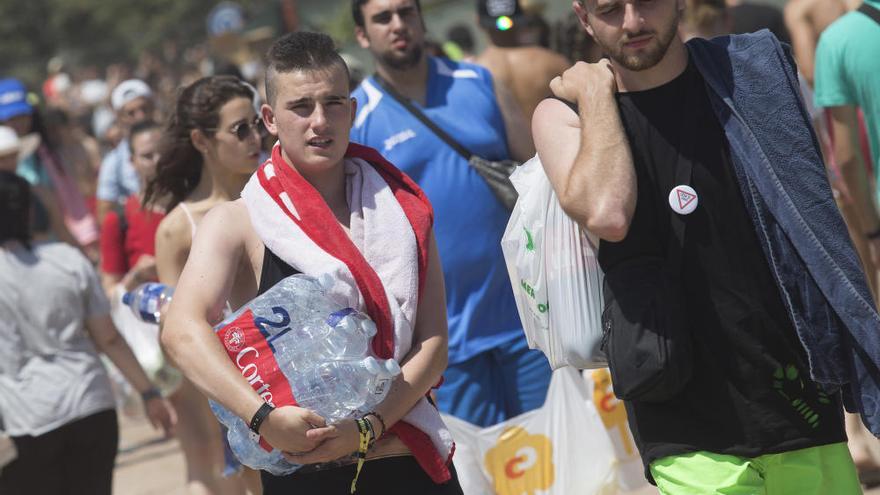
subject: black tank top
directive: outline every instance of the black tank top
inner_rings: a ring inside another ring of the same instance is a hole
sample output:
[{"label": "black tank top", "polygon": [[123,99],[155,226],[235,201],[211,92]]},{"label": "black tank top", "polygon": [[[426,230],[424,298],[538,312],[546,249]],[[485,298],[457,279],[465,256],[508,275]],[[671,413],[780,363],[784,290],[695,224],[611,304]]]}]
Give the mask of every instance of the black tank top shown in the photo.
[{"label": "black tank top", "polygon": [[264,258],[262,263],[260,281],[257,294],[259,296],[283,279],[287,277],[301,272],[292,267],[280,258],[267,247],[264,246]]}]

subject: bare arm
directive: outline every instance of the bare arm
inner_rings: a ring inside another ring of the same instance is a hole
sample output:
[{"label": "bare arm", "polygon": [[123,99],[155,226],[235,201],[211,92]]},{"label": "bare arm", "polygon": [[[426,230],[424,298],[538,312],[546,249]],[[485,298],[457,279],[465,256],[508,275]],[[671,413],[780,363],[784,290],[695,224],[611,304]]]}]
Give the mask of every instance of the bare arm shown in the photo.
[{"label": "bare arm", "polygon": [[[212,329],[212,323],[218,320],[233,285],[237,268],[245,252],[245,234],[250,228],[250,222],[242,204],[226,203],[215,207],[201,222],[188,259],[177,284],[174,296],[164,322],[161,340],[163,347],[184,374],[201,391],[247,422],[251,419],[264,402],[233,364]],[[324,425],[323,418],[302,408],[288,406],[279,408],[271,413],[262,425],[260,433],[273,446],[284,451],[302,452],[312,450],[320,441],[306,438],[305,433],[313,425]]]},{"label": "bare arm", "polygon": [[786,26],[790,34],[794,54],[799,70],[812,88],[813,85],[813,76],[815,52],[818,34],[815,30],[809,15],[810,0],[791,0],[784,6],[784,18]]},{"label": "bare arm", "polygon": [[[448,357],[448,329],[446,315],[445,290],[443,276],[436,244],[432,234],[425,287],[419,303],[412,348],[403,361],[401,375],[396,378],[386,398],[376,409],[389,428],[403,418],[412,408],[439,380],[446,368]],[[301,456],[287,456],[294,462],[306,464],[333,460],[357,450],[359,437],[354,421],[347,421],[333,427],[336,431],[330,434],[328,440],[312,452]],[[373,424],[378,435],[381,429],[380,424]]]},{"label": "bare arm", "polygon": [[542,102],[535,111],[532,127],[538,154],[564,211],[583,227],[603,239],[616,242],[626,237],[636,204],[636,179],[631,152],[620,118],[614,96],[614,77],[607,60],[594,64],[578,63],[551,82],[551,89],[558,97],[578,103],[578,116],[561,101],[549,99]]},{"label": "bare arm", "polygon": [[109,273],[101,271],[100,275],[101,283],[105,293],[112,301],[115,296],[117,286],[123,278],[123,276],[116,274]]},{"label": "bare arm", "polygon": [[156,262],[153,256],[145,254],[139,257],[137,263],[124,275],[101,272],[101,281],[106,293],[111,296],[116,289],[117,285],[121,285],[125,292],[130,291],[142,284],[156,279]]},{"label": "bare arm", "polygon": [[495,82],[495,92],[504,122],[510,157],[516,161],[523,162],[531,158],[535,153],[534,145],[529,130],[528,121],[516,101],[512,93],[502,84]]},{"label": "bare arm", "polygon": [[[102,315],[87,319],[86,324],[87,329],[97,348],[108,357],[132,386],[142,395],[153,388],[152,384],[127,343],[118,332],[109,315]],[[161,427],[166,436],[170,435],[176,422],[176,413],[170,403],[160,397],[155,397],[146,401],[144,405],[148,416],[154,427]]]},{"label": "bare arm", "polygon": [[[838,106],[829,108],[831,119],[832,131],[834,138],[833,155],[838,166],[842,177],[852,199],[857,218],[863,233],[876,232],[880,229],[880,220],[874,198],[872,182],[867,175],[867,168],[861,152],[859,141],[859,126],[856,106]],[[879,253],[876,245],[872,247],[872,256],[876,259]]]}]

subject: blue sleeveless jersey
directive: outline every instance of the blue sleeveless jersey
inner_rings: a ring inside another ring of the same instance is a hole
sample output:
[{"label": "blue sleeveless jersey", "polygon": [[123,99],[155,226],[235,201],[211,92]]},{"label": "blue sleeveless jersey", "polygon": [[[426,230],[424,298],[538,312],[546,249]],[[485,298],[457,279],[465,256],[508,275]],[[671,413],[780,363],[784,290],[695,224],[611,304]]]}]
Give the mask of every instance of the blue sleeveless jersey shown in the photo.
[{"label": "blue sleeveless jersey", "polygon": [[[466,160],[433,133],[379,86],[373,78],[367,78],[353,93],[359,106],[350,140],[375,148],[418,183],[432,202],[435,214],[434,228],[445,279],[449,333],[449,362],[458,363],[486,350],[523,335],[501,249],[500,242],[510,214],[495,198],[485,182]],[[502,115],[497,102],[490,73],[484,67],[434,58],[428,58],[429,73],[425,107],[413,102],[434,122],[468,149],[486,159],[497,160],[508,158],[508,146]]]}]

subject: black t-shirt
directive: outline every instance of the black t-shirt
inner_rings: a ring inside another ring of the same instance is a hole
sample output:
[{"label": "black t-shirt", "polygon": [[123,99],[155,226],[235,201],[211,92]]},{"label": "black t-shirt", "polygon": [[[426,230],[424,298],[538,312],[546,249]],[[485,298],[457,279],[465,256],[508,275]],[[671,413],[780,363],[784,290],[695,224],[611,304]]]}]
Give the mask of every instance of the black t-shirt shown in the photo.
[{"label": "black t-shirt", "polygon": [[691,155],[692,173],[690,184],[700,197],[696,210],[686,217],[682,259],[682,281],[694,351],[694,372],[691,381],[677,397],[666,403],[626,402],[630,425],[647,467],[651,461],[670,455],[700,450],[750,457],[845,441],[839,394],[823,395],[809,378],[806,357],[783,303],[747,212],[731,163],[727,141],[712,109],[702,77],[691,64],[679,77],[655,89],[618,94],[621,118],[631,146],[637,178],[637,205],[627,237],[619,243],[601,242],[598,262],[608,274],[618,262],[644,255],[665,256],[672,234],[668,195],[674,184],[680,151]]}]

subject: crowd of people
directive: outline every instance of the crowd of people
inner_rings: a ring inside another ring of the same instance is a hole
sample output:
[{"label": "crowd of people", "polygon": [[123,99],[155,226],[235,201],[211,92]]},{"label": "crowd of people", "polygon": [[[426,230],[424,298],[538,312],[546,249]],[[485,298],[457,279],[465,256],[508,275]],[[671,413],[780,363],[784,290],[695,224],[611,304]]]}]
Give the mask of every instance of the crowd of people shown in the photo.
[{"label": "crowd of people", "polygon": [[[571,16],[553,27],[516,0],[479,0],[475,14],[487,48],[476,54],[471,26],[455,26],[444,43],[431,43],[419,0],[351,0],[355,42],[371,56],[374,74],[357,74],[325,33],[295,32],[277,38],[250,80],[190,49],[172,71],[148,56],[134,72],[113,65],[102,80],[94,68],[76,70],[53,58],[39,93],[12,77],[0,80],[0,451],[16,453],[0,471],[1,493],[110,493],[118,440],[115,392],[99,354],[104,354],[139,396],[149,421],[179,442],[185,461],[188,494],[301,493],[462,494],[452,458],[455,448],[440,411],[485,428],[542,406],[552,374],[547,358],[524,337],[500,243],[511,212],[500,181],[485,170],[506,170],[537,155],[566,214],[599,239],[598,256],[605,278],[603,325],[610,370],[649,479],[663,493],[855,493],[880,480],[876,435],[880,434],[880,320],[876,308],[880,259],[880,0],[789,0],[784,11],[740,0],[575,0]],[[331,424],[311,410],[264,400],[227,355],[212,326],[286,277],[297,273],[336,280],[335,291],[377,324],[373,353],[402,365],[385,401],[360,418]],[[159,388],[110,318],[126,294],[151,281],[175,288],[157,337],[178,379]],[[208,405],[209,397],[239,417],[260,437],[303,469],[282,477],[240,465]]]}]

